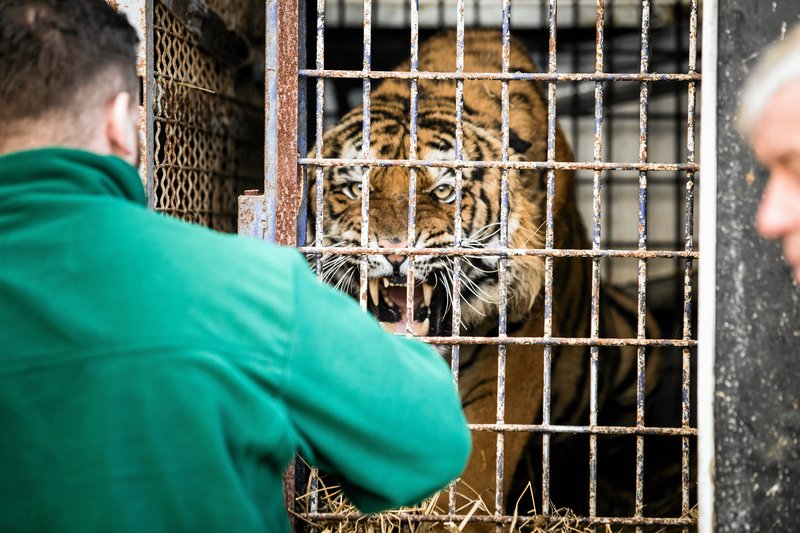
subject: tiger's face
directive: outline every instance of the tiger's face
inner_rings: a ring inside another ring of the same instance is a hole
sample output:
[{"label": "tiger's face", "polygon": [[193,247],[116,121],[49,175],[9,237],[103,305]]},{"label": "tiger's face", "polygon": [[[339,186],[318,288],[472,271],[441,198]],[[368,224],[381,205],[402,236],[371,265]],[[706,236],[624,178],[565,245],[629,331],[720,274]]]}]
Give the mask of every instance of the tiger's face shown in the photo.
[{"label": "tiger's face", "polygon": [[[450,167],[416,166],[416,230],[413,240],[408,240],[410,169],[406,167],[370,167],[338,166],[322,168],[324,246],[355,247],[362,245],[362,173],[369,171],[368,226],[366,245],[372,248],[406,248],[429,249],[457,247],[467,249],[497,248],[500,244],[501,171],[496,168],[464,168],[462,172],[461,241],[456,244],[456,170]],[[389,332],[406,332],[408,269],[413,267],[413,332],[419,336],[447,336],[452,333],[453,287],[460,269],[461,329],[467,330],[498,315],[498,256],[467,255],[457,259],[452,255],[419,255],[411,257],[399,254],[371,254],[366,258],[368,277],[368,308]],[[410,139],[407,98],[376,96],[371,101],[370,159],[408,159]],[[418,109],[417,159],[428,161],[456,161],[455,108],[436,100],[430,104],[421,98]],[[523,172],[508,170],[510,205],[508,217],[509,247],[541,247],[543,243],[541,195],[521,191]],[[508,261],[509,312],[512,319],[529,311],[542,285],[543,260],[532,257],[519,257]],[[323,158],[362,159],[362,111],[359,107],[346,115],[323,139]],[[467,111],[463,121],[463,160],[499,160],[502,156],[500,135],[471,120]],[[360,266],[358,256],[329,254],[322,257],[323,280],[358,298]],[[309,234],[315,242],[316,168],[309,168],[310,203]],[[524,159],[512,146],[509,150],[510,160]]]}]

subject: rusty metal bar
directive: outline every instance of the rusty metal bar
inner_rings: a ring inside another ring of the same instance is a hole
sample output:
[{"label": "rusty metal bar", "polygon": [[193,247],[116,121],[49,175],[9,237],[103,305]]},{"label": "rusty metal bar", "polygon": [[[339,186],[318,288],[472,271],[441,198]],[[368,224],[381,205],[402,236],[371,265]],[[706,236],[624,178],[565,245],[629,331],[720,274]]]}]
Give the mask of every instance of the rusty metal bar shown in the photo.
[{"label": "rusty metal bar", "polygon": [[[638,292],[637,338],[646,338],[646,300],[647,266],[646,259],[640,258],[638,264],[638,278],[637,282]],[[642,516],[644,505],[644,439],[642,435],[636,435],[636,477],[635,500],[635,516]],[[640,109],[639,134],[639,161],[644,164],[647,160],[647,120],[649,89],[647,82],[642,80],[640,87],[639,103]],[[643,427],[645,423],[645,348],[640,346],[637,350],[637,386],[636,419],[637,427]],[[647,172],[642,170],[639,175],[640,179],[639,190],[639,250],[647,250]],[[649,68],[649,58],[650,0],[642,0],[642,7],[640,73],[647,73]],[[642,530],[637,526],[637,533]]]},{"label": "rusty metal bar", "polygon": [[658,427],[614,426],[601,426],[597,425],[581,426],[558,425],[516,424],[469,424],[470,430],[474,431],[507,433],[514,432],[574,434],[605,435],[656,435],[682,437],[696,436],[698,429],[692,428]]},{"label": "rusty metal bar", "polygon": [[[547,100],[548,112],[547,135],[547,163],[555,162],[556,148],[556,81],[552,79],[547,81]],[[545,345],[543,356],[542,424],[546,426],[550,424],[551,416],[550,407],[551,401],[552,345]],[[550,250],[554,248],[554,204],[555,180],[554,167],[547,170],[546,187],[546,216],[545,249]],[[544,318],[544,338],[552,337],[553,283],[553,258],[545,255]],[[542,515],[546,517],[550,515],[550,434],[542,434]],[[556,71],[556,40],[557,0],[549,0],[549,11],[548,22],[549,30],[548,53],[548,74],[553,75]]]},{"label": "rusty metal bar", "polygon": [[546,346],[551,345],[616,347],[625,346],[650,347],[694,347],[698,344],[696,340],[671,339],[606,338],[556,337],[506,337],[502,339],[498,337],[482,337],[462,336],[456,339],[452,337],[418,337],[419,339],[432,344],[451,345],[457,344],[466,345],[496,345],[500,344],[515,345],[535,345]]},{"label": "rusty metal bar", "polygon": [[[315,157],[322,157],[323,151],[325,80],[320,78],[316,80],[315,89],[315,134],[314,151]],[[324,241],[323,196],[324,192],[323,175],[323,167],[315,167],[315,239],[311,246],[321,247]],[[324,69],[324,39],[325,17],[325,0],[316,0],[316,16],[315,66],[320,69]],[[310,491],[310,498],[309,507],[312,512],[316,512],[319,504],[319,496],[318,491],[320,482],[317,469],[312,467],[309,473]],[[318,279],[323,279],[322,255],[316,255],[314,259],[314,267]],[[306,150],[301,150],[299,154],[304,154]],[[304,183],[304,188],[308,185]]]},{"label": "rusty metal bar", "polygon": [[297,0],[267,0],[266,5],[265,132],[265,195],[267,199],[267,211],[270,216],[268,220],[267,239],[286,245],[296,245],[297,197],[298,193],[297,172],[297,143],[298,139],[297,102],[298,37]]},{"label": "rusty metal bar", "polygon": [[356,247],[344,248],[325,246],[327,247],[298,247],[300,252],[310,255],[316,254],[349,255],[376,254],[381,255],[399,255],[466,256],[470,257],[489,256],[509,257],[522,256],[567,257],[615,257],[651,259],[656,258],[698,258],[700,254],[696,251],[664,250],[626,250],[604,249],[595,250],[551,249],[481,248],[471,249],[450,247],[446,248],[411,248],[379,249],[364,247]]},{"label": "rusty metal bar", "polygon": [[[298,113],[298,33],[297,0],[266,0],[265,81],[265,166],[264,189],[266,202],[267,224],[265,236],[268,240],[291,246],[296,245],[297,198],[298,190],[297,177]],[[284,474],[284,490],[287,508],[291,509],[295,498],[295,464],[291,463]]]},{"label": "rusty metal bar", "polygon": [[[362,83],[362,106],[363,112],[361,154],[362,158],[370,158],[370,127],[371,123],[370,110],[370,101],[371,79],[364,75]],[[365,166],[362,173],[361,210],[361,246],[366,248],[369,244],[369,225],[370,167]],[[371,0],[364,0],[363,25],[363,44],[362,67],[364,73],[369,73],[371,66],[371,24],[372,16],[371,9],[372,5]],[[364,255],[360,258],[359,265],[360,278],[359,289],[359,300],[361,308],[366,311],[367,307],[368,263],[368,256]]]},{"label": "rusty metal bar", "polygon": [[[690,428],[691,363],[691,349],[685,348],[682,353],[681,428]],[[694,172],[687,172],[686,181],[686,201],[684,218],[685,232],[685,251],[692,251],[694,247],[693,238],[694,214]],[[683,338],[692,338],[691,321],[693,301],[692,278],[694,261],[687,257],[684,278]],[[689,495],[690,479],[690,442],[688,437],[683,437],[681,444],[681,510],[684,515],[688,514],[690,507]],[[695,163],[695,142],[696,82],[691,82],[688,87],[687,110],[687,162]],[[698,0],[691,0],[689,18],[689,52],[688,69],[690,73],[696,72],[697,63]]]},{"label": "rusty metal bar", "polygon": [[693,339],[649,339],[627,338],[602,338],[580,337],[506,337],[502,339],[497,337],[462,336],[457,339],[450,337],[437,337],[431,336],[417,338],[433,345],[496,345],[500,344],[513,345],[529,345],[546,346],[551,345],[582,346],[617,347],[627,346],[644,347],[662,347],[693,348],[697,346],[697,341]]},{"label": "rusty metal bar", "polygon": [[571,81],[575,82],[588,81],[646,81],[650,82],[669,81],[676,81],[687,82],[700,80],[700,74],[672,73],[532,73],[515,72],[503,73],[473,72],[442,72],[420,71],[414,73],[399,71],[384,71],[372,70],[367,72],[358,70],[342,70],[306,69],[298,72],[301,77],[339,78],[400,79],[451,80],[496,80],[556,82]]},{"label": "rusty metal bar", "polygon": [[[498,312],[499,316],[498,335],[501,339],[507,336],[507,257],[499,257],[498,262]],[[495,517],[503,514],[504,494],[504,473],[505,442],[503,433],[498,432],[496,438]],[[507,347],[501,343],[498,347],[498,354],[496,424],[503,424],[505,420],[506,367]],[[510,139],[509,116],[510,101],[508,80],[501,80],[501,157],[504,162],[509,161],[509,149]],[[507,249],[509,244],[508,240],[509,190],[508,169],[504,167],[501,171],[500,219],[500,248]],[[511,6],[510,0],[504,0],[502,7],[502,50],[501,69],[503,73],[509,73],[510,53],[510,28]],[[498,523],[497,533],[501,533],[501,527]]]},{"label": "rusty metal bar", "polygon": [[276,135],[275,150],[266,154],[274,154],[276,161],[274,180],[276,208],[275,215],[275,236],[277,243],[294,247],[297,243],[298,185],[298,166],[297,159],[298,137],[298,84],[297,80],[298,64],[298,0],[269,0],[268,5],[273,1],[277,2],[277,26],[271,30],[278,32],[277,49],[277,63],[274,68],[277,85],[277,94],[275,120],[275,131]]},{"label": "rusty metal bar", "polygon": [[[421,515],[403,512],[391,512],[392,518],[404,523],[425,523],[434,522],[447,523],[451,520],[457,523],[467,520],[474,523],[516,524],[517,526],[524,525],[529,520],[536,525],[561,524],[563,519],[557,516],[538,516],[532,519],[516,516],[501,516],[470,514],[472,515],[449,515],[435,514]],[[574,517],[573,523],[580,526],[603,525],[665,526],[671,526],[694,525],[693,517],[666,518],[634,517],[630,518],[614,517],[598,517],[594,518]],[[367,515],[359,513],[302,513],[297,516],[302,519],[331,522],[355,522],[363,520]]]},{"label": "rusty metal bar", "polygon": [[[591,288],[590,337],[595,338],[599,337],[600,257],[592,259]],[[595,107],[593,153],[593,161],[599,163],[602,159],[603,105],[603,82],[597,81],[595,85]],[[590,349],[590,408],[589,425],[596,426],[598,422],[598,380],[599,348],[593,345]],[[591,433],[589,443],[589,517],[597,517],[597,436]],[[595,252],[600,249],[601,225],[601,172],[596,169],[593,173],[593,195],[592,248]],[[596,9],[596,27],[595,72],[603,72],[604,33],[604,0],[597,0]]]},{"label": "rusty metal bar", "polygon": [[[461,281],[462,267],[461,256],[453,256],[452,317],[452,337],[456,339],[460,337],[461,319]],[[464,160],[463,129],[463,79],[456,79],[455,108],[455,160],[460,161]],[[460,248],[462,243],[462,229],[463,168],[455,168],[455,204],[454,227],[454,248]],[[456,56],[455,61],[456,73],[464,73],[464,0],[457,0],[456,9],[457,26],[456,31]],[[451,350],[451,368],[454,374],[460,366],[460,344],[453,344]],[[454,508],[454,490],[450,491],[450,508]]]},{"label": "rusty metal bar", "polygon": [[[322,167],[315,167],[315,240],[312,244],[318,248],[324,245],[324,223],[323,202],[324,188]],[[315,134],[315,158],[321,158],[323,154],[325,80],[320,78],[316,83]],[[324,69],[325,0],[317,0],[316,43],[316,53],[315,64],[318,69]],[[322,277],[322,259],[320,254],[315,257],[315,269],[318,277]]]},{"label": "rusty metal bar", "polygon": [[459,160],[454,161],[444,160],[424,160],[361,158],[357,159],[327,158],[299,158],[298,163],[302,165],[337,166],[413,167],[448,168],[458,169],[471,168],[504,168],[520,170],[609,170],[654,171],[699,171],[699,165],[686,163],[668,163],[614,162],[604,163],[545,161],[510,161],[506,162],[489,160],[483,161]]},{"label": "rusty metal bar", "polygon": [[[409,84],[410,93],[409,112],[410,123],[409,134],[409,158],[417,159],[418,111],[418,79],[410,79]],[[416,243],[416,190],[417,168],[409,168],[409,184],[407,236],[406,240],[408,247],[414,247]],[[406,306],[407,310],[406,335],[413,335],[414,311],[415,271],[415,256],[408,256],[407,284],[407,296]],[[418,50],[419,44],[418,7],[416,0],[410,5],[411,33],[410,71],[415,73],[418,69]]]}]

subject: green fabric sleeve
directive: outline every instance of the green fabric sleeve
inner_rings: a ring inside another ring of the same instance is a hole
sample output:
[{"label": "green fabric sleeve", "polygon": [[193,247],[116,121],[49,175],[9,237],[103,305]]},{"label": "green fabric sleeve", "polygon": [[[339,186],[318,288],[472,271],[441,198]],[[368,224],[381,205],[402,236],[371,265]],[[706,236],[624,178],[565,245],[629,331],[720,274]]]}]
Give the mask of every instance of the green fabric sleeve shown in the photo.
[{"label": "green fabric sleeve", "polygon": [[324,471],[338,476],[348,497],[362,512],[373,512],[418,502],[444,486],[462,472],[470,451],[470,435],[447,364],[432,348],[421,342],[385,333],[373,317],[363,312],[352,299],[317,281],[304,263],[297,263],[296,322],[286,382],[283,392],[293,426],[298,433],[302,455]]}]

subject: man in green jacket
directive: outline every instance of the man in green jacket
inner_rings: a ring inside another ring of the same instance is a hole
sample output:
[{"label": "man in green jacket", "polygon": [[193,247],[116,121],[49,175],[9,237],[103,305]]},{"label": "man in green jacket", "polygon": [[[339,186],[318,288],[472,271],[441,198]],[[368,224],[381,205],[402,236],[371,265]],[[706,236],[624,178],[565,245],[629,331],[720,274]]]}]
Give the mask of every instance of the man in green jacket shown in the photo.
[{"label": "man in green jacket", "polygon": [[286,531],[288,523],[281,492],[282,473],[296,452],[340,480],[347,495],[362,511],[372,512],[421,500],[462,472],[469,450],[469,434],[446,363],[427,345],[386,333],[350,299],[317,281],[298,252],[214,232],[149,212],[136,168],[138,84],[134,69],[136,37],[128,22],[100,0],[4,0],[0,5],[0,531]]}]

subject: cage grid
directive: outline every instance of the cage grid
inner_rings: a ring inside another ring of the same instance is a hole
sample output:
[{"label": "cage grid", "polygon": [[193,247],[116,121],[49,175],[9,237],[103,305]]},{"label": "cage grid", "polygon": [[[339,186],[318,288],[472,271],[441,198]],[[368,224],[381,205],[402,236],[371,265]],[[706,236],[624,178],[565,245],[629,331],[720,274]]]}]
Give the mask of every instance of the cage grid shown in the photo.
[{"label": "cage grid", "polygon": [[[549,506],[549,441],[552,434],[586,434],[589,438],[589,514],[576,520],[581,525],[674,526],[687,530],[697,524],[690,512],[690,442],[697,434],[690,420],[691,354],[697,343],[692,336],[693,261],[699,256],[694,245],[693,188],[698,167],[694,155],[696,89],[701,75],[696,71],[698,2],[690,1],[687,72],[656,73],[650,70],[650,1],[641,2],[641,28],[638,72],[605,71],[605,1],[596,1],[594,72],[558,72],[557,67],[557,0],[548,0],[547,9],[548,52],[546,73],[508,72],[508,52],[512,1],[502,1],[503,68],[501,72],[464,72],[465,0],[456,1],[457,63],[454,73],[418,71],[419,27],[419,2],[406,2],[410,32],[410,62],[408,72],[371,69],[373,1],[363,1],[362,70],[325,69],[326,1],[316,1],[316,54],[314,69],[299,68],[298,100],[304,101],[303,80],[315,80],[314,155],[295,159],[301,167],[315,166],[316,179],[315,235],[323,235],[323,168],[349,166],[363,169],[361,180],[361,246],[326,247],[320,239],[299,247],[319,268],[323,255],[349,255],[359,258],[358,301],[366,310],[369,279],[367,255],[400,255],[408,258],[405,335],[413,335],[415,258],[419,256],[445,256],[453,259],[453,323],[460,324],[460,267],[463,256],[497,256],[499,267],[498,336],[463,336],[456,327],[450,336],[421,338],[431,344],[449,347],[453,379],[459,383],[459,347],[466,345],[496,345],[498,349],[497,411],[495,424],[469,424],[473,432],[496,432],[496,472],[494,513],[488,516],[456,514],[453,484],[450,488],[448,513],[433,515],[394,513],[408,523],[469,521],[507,525],[517,518],[504,513],[503,475],[503,449],[506,432],[519,432],[542,435],[542,517],[553,513]],[[452,247],[422,248],[418,247],[376,248],[368,242],[370,169],[376,167],[407,167],[409,176],[408,243],[416,243],[416,181],[418,168],[452,168],[455,174],[455,233]],[[370,156],[370,97],[372,81],[391,78],[408,80],[410,89],[410,143],[408,159],[383,159]],[[471,161],[463,158],[463,85],[466,80],[500,80],[502,88],[502,157],[496,161]],[[552,423],[549,410],[552,346],[589,346],[591,371],[589,425],[569,426]],[[635,513],[631,516],[598,516],[596,508],[597,484],[597,437],[601,435],[633,435],[636,440]],[[498,168],[501,176],[500,242],[496,248],[477,250],[463,248],[461,230],[462,172],[470,168]],[[509,161],[508,83],[513,80],[536,80],[547,85],[547,157],[545,161]],[[637,381],[636,424],[632,426],[605,426],[598,423],[597,374],[601,346],[632,346],[637,348]],[[541,424],[512,424],[504,422],[505,350],[509,345],[536,345],[544,347],[544,404]],[[545,257],[544,334],[540,337],[507,337],[506,265],[509,258],[527,255]],[[552,323],[554,258],[579,257],[591,259],[591,330],[588,338],[554,338]],[[512,169],[541,169],[547,176],[546,240],[544,248],[510,248],[508,241],[508,172]],[[455,80],[455,158],[449,161],[417,159],[418,83],[422,80]],[[644,435],[674,436],[681,439],[681,516],[649,517],[644,514]],[[610,258],[636,259],[637,334],[635,338],[601,338],[598,313],[601,261]],[[556,169],[591,173],[591,249],[575,250],[554,248],[553,201]],[[355,158],[323,158],[322,145],[326,108],[326,82],[337,79],[360,80],[363,112],[361,153]],[[594,91],[592,161],[557,161],[555,151],[557,85],[567,82],[592,83]],[[681,353],[681,422],[679,427],[654,427],[644,423],[644,369],[646,347],[674,348]],[[680,286],[682,330],[678,338],[648,338],[644,323],[647,309],[648,260],[664,258],[684,261]],[[676,94],[686,94],[685,158],[678,146],[673,163],[654,163],[648,158],[648,119],[650,92],[657,83],[683,84],[673,89]],[[604,99],[620,81],[638,84],[638,161],[603,161],[603,142],[612,113]],[[649,244],[647,210],[650,173],[673,173],[673,182],[685,187],[683,225],[676,221],[676,235],[682,237],[682,248],[670,242]],[[607,204],[613,180],[605,173],[635,171],[638,201],[638,235],[633,247],[624,241],[601,240],[604,191]],[[305,519],[339,522],[353,521],[353,515],[320,511],[312,494],[311,511],[298,513]],[[299,146],[305,146],[303,105],[300,107]],[[289,74],[281,83],[291,86],[297,83]],[[304,242],[303,225],[297,225],[300,243]],[[312,491],[316,490],[316,478],[312,476]]]},{"label": "cage grid", "polygon": [[199,45],[198,40],[163,2],[155,2],[153,9],[153,69],[152,110],[153,144],[149,161],[153,168],[153,181],[148,185],[150,201],[155,210],[225,232],[235,232],[237,216],[236,199],[244,190],[260,187],[263,182],[263,98],[237,82],[236,71],[224,65]]},{"label": "cage grid", "polygon": [[[365,310],[369,296],[368,256],[402,255],[408,259],[405,335],[414,335],[415,262],[421,255],[453,259],[453,323],[460,323],[462,262],[466,256],[498,258],[498,315],[497,336],[463,335],[456,327],[450,336],[423,336],[421,340],[448,350],[453,378],[458,384],[461,347],[497,346],[496,420],[470,424],[471,431],[497,435],[493,510],[472,516],[456,508],[456,483],[450,485],[445,512],[392,514],[406,523],[472,523],[507,527],[518,518],[507,513],[503,484],[506,437],[513,433],[542,439],[541,469],[536,480],[542,495],[540,518],[552,524],[558,516],[549,501],[551,440],[561,435],[586,437],[588,513],[574,519],[579,526],[694,528],[691,451],[696,437],[691,402],[695,341],[693,325],[696,262],[694,190],[699,166],[695,158],[696,93],[701,77],[697,69],[698,0],[597,0],[591,6],[583,0],[500,0],[488,3],[463,0],[317,0],[314,7],[302,0],[266,0],[266,97],[238,83],[236,70],[219,62],[165,5],[157,0],[152,8],[153,54],[152,72],[153,144],[148,154],[154,173],[148,188],[153,206],[160,211],[227,232],[235,229],[237,193],[264,186],[268,216],[264,238],[299,247],[319,273],[323,256],[353,256],[360,261],[357,298]],[[361,236],[359,247],[328,247],[320,240],[306,243],[306,192],[300,179],[311,165],[316,175],[314,234],[324,235],[322,170],[327,167],[362,167]],[[375,158],[369,153],[371,84],[386,79],[406,80],[410,88],[409,115],[410,142],[408,159]],[[369,243],[370,169],[392,167],[408,169],[407,247],[378,249]],[[493,80],[501,82],[501,156],[495,160],[471,160],[463,155],[463,83],[473,80]],[[465,249],[460,221],[464,170],[497,168],[501,177],[499,239],[495,248]],[[547,105],[547,157],[540,161],[509,160],[509,83],[528,79],[544,85]],[[455,234],[452,247],[416,248],[418,171],[451,168],[455,175]],[[546,241],[543,248],[512,248],[508,240],[509,171],[527,169],[544,172],[547,184]],[[541,346],[544,353],[543,417],[539,423],[515,423],[505,419],[505,366],[508,347]],[[454,81],[456,156],[451,160],[419,159],[418,126],[419,82],[427,80]],[[586,425],[564,425],[552,420],[549,407],[554,349],[566,346],[587,347],[589,370],[589,411]],[[553,333],[554,261],[560,258],[583,258],[591,263],[590,323],[587,337],[558,337]],[[545,258],[544,335],[532,337],[508,334],[508,261],[525,256]],[[598,440],[612,435],[635,439],[634,513],[622,516],[598,514]],[[633,347],[637,353],[636,423],[630,426],[606,425],[599,416],[598,373],[606,348]],[[646,435],[680,440],[680,511],[672,516],[647,516],[644,476]],[[679,372],[679,424],[661,426],[645,422],[644,378],[646,349],[669,349]],[[587,249],[567,249],[554,246],[553,197],[556,171],[573,170],[590,236]],[[498,6],[500,16],[487,22],[498,25],[503,35],[501,72],[464,72],[464,31],[487,17],[489,3]],[[365,141],[357,158],[323,158],[324,129],[348,106],[348,89],[354,86],[364,111],[361,133]],[[600,286],[629,283],[637,302],[637,334],[630,338],[603,338],[600,323]],[[435,29],[455,24],[459,50],[452,73],[419,70],[419,45]],[[361,515],[322,510],[317,494],[319,478],[312,474],[309,509],[295,506],[301,468],[287,476],[287,506],[304,522],[351,524]],[[409,69],[402,72],[376,66],[376,46],[397,37],[397,27],[408,29]],[[508,56],[510,34],[548,43],[530,50],[546,68],[540,72],[509,72]],[[645,329],[645,311],[660,306],[680,324],[654,338]],[[555,135],[558,120],[570,127],[575,154],[572,161],[556,160]],[[616,222],[626,216],[615,208],[632,189],[637,231],[620,232]],[[360,68],[349,66],[343,29],[355,20]],[[635,124],[636,154],[619,151],[621,124]],[[655,201],[671,194],[674,216],[663,217]],[[653,280],[669,270],[677,275],[664,293]],[[659,150],[665,128],[667,124],[672,132],[671,155]],[[657,24],[670,4],[677,6],[665,32]],[[619,20],[638,23],[637,31],[620,27]],[[332,46],[325,47],[326,30],[335,30]],[[306,129],[313,132],[313,153],[309,155]],[[669,36],[674,48],[653,46]],[[526,17],[511,18],[512,8],[521,10]],[[654,269],[654,260],[676,266]],[[559,22],[559,10],[572,25]],[[316,94],[307,99],[306,83]],[[306,46],[313,66],[306,66]],[[358,4],[358,19],[349,13]],[[667,94],[671,104],[659,105]]]}]

